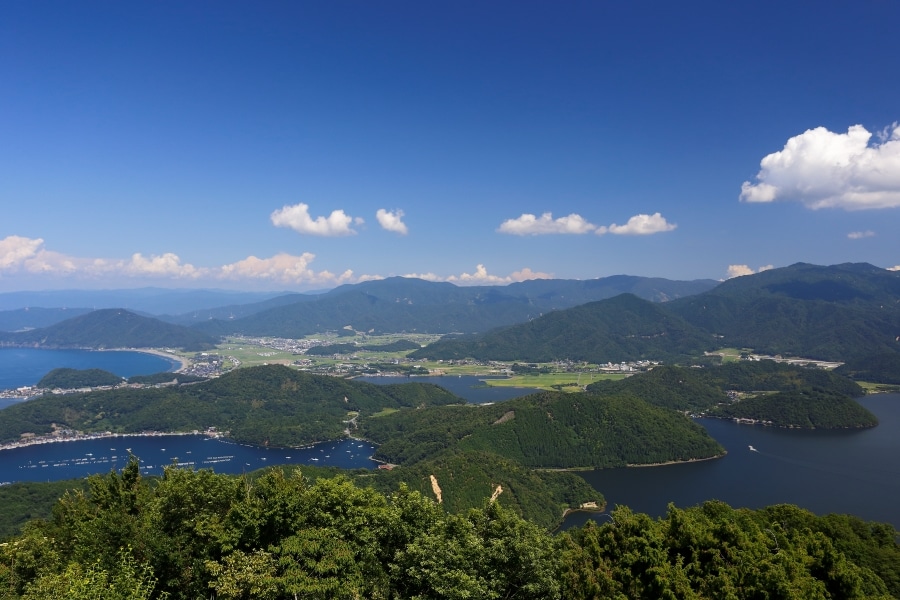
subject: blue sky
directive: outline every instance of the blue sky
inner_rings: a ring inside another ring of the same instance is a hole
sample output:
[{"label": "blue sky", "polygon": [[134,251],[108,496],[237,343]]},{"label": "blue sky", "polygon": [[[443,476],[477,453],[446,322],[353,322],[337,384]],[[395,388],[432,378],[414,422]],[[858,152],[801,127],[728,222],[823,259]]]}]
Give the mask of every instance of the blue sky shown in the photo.
[{"label": "blue sky", "polygon": [[796,263],[868,262],[887,269],[900,265],[900,54],[896,38],[900,6],[895,0],[848,2],[528,2],[4,2],[0,8],[0,291],[159,286],[303,291],[399,274],[464,283],[500,284],[532,277],[592,278],[623,274],[685,279],[720,278]]}]

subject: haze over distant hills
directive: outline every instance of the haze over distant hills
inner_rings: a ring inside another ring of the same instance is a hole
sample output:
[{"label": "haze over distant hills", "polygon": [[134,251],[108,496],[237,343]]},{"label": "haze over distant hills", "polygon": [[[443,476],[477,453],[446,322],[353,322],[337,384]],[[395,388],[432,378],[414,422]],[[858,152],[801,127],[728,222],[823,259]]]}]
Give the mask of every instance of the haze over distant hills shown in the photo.
[{"label": "haze over distant hills", "polygon": [[529,322],[497,329],[473,338],[442,340],[410,355],[414,357],[545,361],[565,358],[595,362],[647,359],[676,359],[723,347],[748,347],[764,353],[796,355],[826,360],[839,360],[900,351],[900,274],[864,264],[846,264],[824,267],[802,263],[729,280],[709,291],[663,304],[653,304],[629,294],[549,314]]},{"label": "haze over distant hills", "polygon": [[[413,353],[412,357],[546,361],[568,359],[599,363],[638,359],[680,361],[720,347],[751,348],[758,352],[842,361],[900,350],[900,273],[864,264],[819,265],[799,264],[720,282],[706,280],[690,282],[623,276],[591,280],[535,280],[503,286],[464,287],[400,277],[343,286],[319,295],[287,294],[248,304],[201,310],[164,319],[194,325],[186,327],[124,311],[96,311],[37,330],[0,336],[3,343],[71,347],[118,347],[149,346],[210,347],[220,335],[237,334],[296,338],[325,331],[391,333],[405,332],[458,333],[471,336],[449,338]],[[69,314],[51,311],[47,319]],[[8,313],[21,320],[24,311]]]},{"label": "haze over distant hills", "polygon": [[198,331],[136,314],[123,309],[102,309],[87,313],[47,327],[16,333],[0,332],[0,344],[54,348],[88,348],[97,349],[120,348],[178,347],[188,350],[199,350],[213,348],[217,340]]},{"label": "haze over distant hills", "polygon": [[196,325],[200,330],[217,335],[238,333],[269,336],[298,337],[327,330],[340,330],[348,326],[357,331],[380,333],[410,331],[434,333],[486,331],[497,326],[525,321],[549,312],[628,292],[654,302],[662,302],[708,290],[718,283],[712,280],[678,281],[622,275],[590,280],[533,280],[502,286],[481,286],[463,287],[444,282],[431,282],[420,279],[397,277],[343,286],[318,296],[300,298],[294,303],[265,310],[241,319],[207,321]]}]

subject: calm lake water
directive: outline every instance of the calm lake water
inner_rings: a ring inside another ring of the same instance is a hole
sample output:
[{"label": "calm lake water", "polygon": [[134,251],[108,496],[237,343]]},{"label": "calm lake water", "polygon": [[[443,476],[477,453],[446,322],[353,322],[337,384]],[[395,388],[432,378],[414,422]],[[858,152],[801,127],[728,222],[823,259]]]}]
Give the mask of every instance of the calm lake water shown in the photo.
[{"label": "calm lake water", "polygon": [[64,367],[78,369],[99,368],[123,377],[150,374],[172,370],[180,366],[176,361],[152,354],[141,352],[125,351],[56,350],[28,348],[0,348],[0,389],[12,389],[35,384],[52,369]]},{"label": "calm lake water", "polygon": [[368,458],[374,453],[375,447],[368,443],[350,439],[323,443],[300,449],[270,449],[254,446],[242,445],[198,435],[165,435],[147,437],[127,436],[44,444],[0,451],[0,482],[7,483],[22,481],[52,481],[75,478],[122,469],[128,462],[130,450],[140,461],[142,474],[160,475],[164,467],[176,461],[181,467],[198,469],[210,468],[219,473],[239,474],[272,465],[291,464],[307,464],[319,466],[334,466],[347,469],[373,468],[378,464]]},{"label": "calm lake water", "polygon": [[[699,421],[729,452],[723,459],[659,467],[599,470],[580,474],[605,496],[610,509],[619,503],[653,516],[663,516],[669,501],[682,508],[718,498],[736,507],[756,508],[779,503],[795,504],[819,514],[848,513],[900,527],[900,394],[879,394],[863,398],[860,402],[879,417],[880,425],[872,429],[848,431],[797,431],[735,424],[724,420],[704,419]],[[156,437],[122,437],[40,445],[0,452],[0,482],[61,480],[122,468],[128,461],[128,448],[141,459],[142,471],[156,475],[175,459],[185,468],[210,468],[223,473],[241,473],[269,465],[290,464],[330,465],[345,468],[372,468],[377,464],[369,459],[376,447],[353,439],[326,443],[302,449],[270,449],[240,445],[198,436],[160,436]],[[534,392],[530,389],[486,388],[476,377],[374,378],[362,379],[378,384],[418,381],[436,383],[473,403],[498,402]],[[567,518],[563,527],[579,526],[589,519],[608,520],[607,515],[575,513]]]},{"label": "calm lake water", "polygon": [[[800,431],[738,424],[714,419],[698,420],[729,452],[723,459],[659,467],[610,469],[582,473],[583,477],[606,497],[609,509],[621,504],[652,516],[664,516],[669,501],[682,508],[711,499],[722,500],[734,507],[758,508],[777,503],[795,504],[819,514],[850,513],[865,519],[890,523],[900,530],[900,394],[879,394],[863,398],[859,402],[878,416],[880,423],[876,428],[850,431]],[[566,519],[564,527],[579,526],[591,518],[606,522],[609,516],[575,512]]]}]

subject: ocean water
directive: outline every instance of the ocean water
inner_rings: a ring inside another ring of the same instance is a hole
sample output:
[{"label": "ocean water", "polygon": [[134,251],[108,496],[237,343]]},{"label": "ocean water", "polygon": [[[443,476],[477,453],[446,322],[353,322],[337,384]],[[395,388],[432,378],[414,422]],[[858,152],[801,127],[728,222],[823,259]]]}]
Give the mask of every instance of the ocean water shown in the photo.
[{"label": "ocean water", "polygon": [[78,369],[100,368],[125,378],[137,375],[151,374],[176,369],[179,365],[176,361],[146,352],[124,351],[61,350],[26,348],[0,348],[0,389],[12,389],[36,384],[42,377],[55,368],[64,367]]}]

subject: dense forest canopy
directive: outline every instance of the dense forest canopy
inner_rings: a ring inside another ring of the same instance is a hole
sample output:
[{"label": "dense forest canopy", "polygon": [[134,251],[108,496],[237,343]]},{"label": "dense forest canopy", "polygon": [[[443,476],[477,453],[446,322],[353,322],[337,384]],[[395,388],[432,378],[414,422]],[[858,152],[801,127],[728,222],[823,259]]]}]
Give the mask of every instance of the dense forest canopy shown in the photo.
[{"label": "dense forest canopy", "polygon": [[11,599],[262,599],[447,598],[521,599],[682,598],[888,599],[900,593],[900,550],[892,527],[844,516],[819,517],[788,504],[757,510],[737,510],[717,501],[686,509],[670,507],[667,516],[655,520],[620,506],[604,522],[554,535],[505,508],[503,495],[484,498],[480,506],[460,513],[445,510],[441,504],[403,486],[387,494],[355,485],[344,477],[308,479],[299,471],[288,473],[278,468],[239,477],[169,467],[161,479],[151,482],[141,477],[136,459],[121,472],[91,477],[87,490],[74,490],[60,498],[50,519],[30,522],[19,535],[0,545],[0,597]]}]

